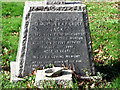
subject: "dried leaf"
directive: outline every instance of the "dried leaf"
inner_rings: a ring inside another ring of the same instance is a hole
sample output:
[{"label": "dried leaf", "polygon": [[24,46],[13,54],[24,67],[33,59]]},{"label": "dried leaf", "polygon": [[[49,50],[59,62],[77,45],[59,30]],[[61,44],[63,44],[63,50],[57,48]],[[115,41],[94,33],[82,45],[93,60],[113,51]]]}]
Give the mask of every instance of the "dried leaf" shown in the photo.
[{"label": "dried leaf", "polygon": [[97,49],[93,52],[96,53],[100,52],[99,51],[99,49]]},{"label": "dried leaf", "polygon": [[84,82],[83,80],[80,84],[79,82],[79,86],[81,86],[85,83]]},{"label": "dried leaf", "polygon": [[100,50],[99,53],[100,54],[104,53],[104,51],[102,50]]},{"label": "dried leaf", "polygon": [[32,80],[32,84],[34,84],[34,80]]},{"label": "dried leaf", "polygon": [[32,70],[33,75],[36,75],[37,74],[37,70],[33,71]]},{"label": "dried leaf", "polygon": [[108,58],[104,56],[103,55],[103,59],[107,60],[106,59]]},{"label": "dried leaf", "polygon": [[30,88],[31,87],[29,82],[27,82],[27,86]]},{"label": "dried leaf", "polygon": [[95,83],[94,83],[89,87],[94,88],[95,88]]},{"label": "dried leaf", "polygon": [[6,47],[4,48],[5,54],[7,54],[8,50]]},{"label": "dried leaf", "polygon": [[0,57],[4,55],[2,54],[0,54]]}]

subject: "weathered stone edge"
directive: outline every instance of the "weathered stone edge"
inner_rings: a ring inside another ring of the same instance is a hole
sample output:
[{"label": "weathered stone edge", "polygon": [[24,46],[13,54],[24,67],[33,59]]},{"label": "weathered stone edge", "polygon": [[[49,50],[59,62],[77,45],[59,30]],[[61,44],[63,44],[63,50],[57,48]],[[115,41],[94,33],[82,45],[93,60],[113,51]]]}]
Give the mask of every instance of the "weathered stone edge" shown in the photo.
[{"label": "weathered stone edge", "polygon": [[84,9],[83,12],[84,10],[83,14],[84,22],[86,34],[86,38],[88,49],[89,55],[88,53],[89,56],[90,64],[92,75],[96,75],[95,74],[94,59],[93,54],[92,45],[91,36],[89,26],[88,16],[87,9],[87,5],[86,7],[82,9]]},{"label": "weathered stone edge", "polygon": [[17,76],[17,71],[16,66],[17,68],[17,62],[10,62],[10,66],[11,74],[10,82],[15,82],[20,81],[25,79],[19,78]]}]

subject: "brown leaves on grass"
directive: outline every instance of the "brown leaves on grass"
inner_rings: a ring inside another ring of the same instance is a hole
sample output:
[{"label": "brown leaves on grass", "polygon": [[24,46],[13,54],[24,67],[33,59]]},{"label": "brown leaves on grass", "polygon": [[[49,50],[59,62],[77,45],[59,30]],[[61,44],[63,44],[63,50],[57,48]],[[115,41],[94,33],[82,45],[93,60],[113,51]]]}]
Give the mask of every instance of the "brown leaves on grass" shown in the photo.
[{"label": "brown leaves on grass", "polygon": [[9,15],[5,16],[2,18],[6,19],[12,17]]},{"label": "brown leaves on grass", "polygon": [[89,88],[87,87],[96,88],[94,87],[99,86],[99,83],[103,81],[101,79],[99,80],[95,80],[91,78],[87,77],[89,78],[82,78],[82,77],[78,75],[73,72],[73,81],[75,82],[77,79],[77,83],[79,88],[82,87]]},{"label": "brown leaves on grass", "polygon": [[18,32],[15,32],[10,34],[18,36],[19,35]]},{"label": "brown leaves on grass", "polygon": [[111,59],[112,57],[113,59],[112,55],[108,56],[108,54],[106,57],[106,51],[103,50],[103,46],[100,44],[99,48],[94,51],[94,54],[96,54],[94,58],[94,61],[100,64],[107,64]]},{"label": "brown leaves on grass", "polygon": [[31,86],[29,82],[27,80],[27,84],[28,88],[31,88]]},{"label": "brown leaves on grass", "polygon": [[11,50],[9,50],[5,47],[3,47],[3,51],[2,55],[9,55],[14,52],[11,48]]},{"label": "brown leaves on grass", "polygon": [[102,57],[102,53],[104,53],[103,48],[102,50],[102,45],[100,45],[99,48],[94,51],[94,52],[96,55],[94,58],[94,60],[98,63],[103,64],[104,63],[101,57]]},{"label": "brown leaves on grass", "polygon": [[7,54],[8,50],[5,46],[4,48],[4,54],[8,55]]},{"label": "brown leaves on grass", "polygon": [[[77,84],[79,88],[81,88],[85,87],[86,88],[91,87],[92,88],[96,88],[94,87],[99,85],[99,83],[100,79],[98,82],[94,80],[91,78],[82,78],[79,74],[78,76],[75,72],[75,67],[73,63],[72,65],[72,70],[73,82],[78,83]],[[70,67],[66,67],[69,65],[64,65],[63,63],[64,68],[70,70],[71,70]],[[69,66],[71,66],[70,64]],[[77,81],[78,82],[76,82],[76,81]]]}]

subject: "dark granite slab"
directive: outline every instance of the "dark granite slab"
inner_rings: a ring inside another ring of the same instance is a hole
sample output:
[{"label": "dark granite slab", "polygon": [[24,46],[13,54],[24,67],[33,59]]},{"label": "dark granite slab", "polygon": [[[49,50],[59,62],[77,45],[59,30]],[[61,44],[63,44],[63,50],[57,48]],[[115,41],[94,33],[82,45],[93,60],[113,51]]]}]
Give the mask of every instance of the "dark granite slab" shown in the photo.
[{"label": "dark granite slab", "polygon": [[66,64],[66,61],[67,63],[72,65],[72,62],[75,66],[76,70],[77,73],[81,73],[83,75],[85,74],[84,71],[86,68],[90,73],[91,71],[88,49],[86,38],[86,34],[85,29],[83,17],[83,12],[42,12],[38,11],[40,12],[32,12],[31,15],[31,19],[28,28],[29,32],[28,30],[27,50],[26,51],[25,60],[24,73],[28,74],[37,67],[42,67],[46,65],[47,64],[53,64],[56,66],[61,66],[62,64]]}]

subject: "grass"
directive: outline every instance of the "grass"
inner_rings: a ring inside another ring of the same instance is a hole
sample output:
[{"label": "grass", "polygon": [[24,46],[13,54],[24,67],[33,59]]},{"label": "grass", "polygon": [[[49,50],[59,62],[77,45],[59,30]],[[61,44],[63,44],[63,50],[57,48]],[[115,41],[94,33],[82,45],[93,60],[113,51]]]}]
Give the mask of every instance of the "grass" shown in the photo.
[{"label": "grass", "polygon": [[[97,3],[95,4],[89,4],[88,6],[88,10],[90,21],[90,27],[91,33],[93,44],[93,51],[98,50],[96,49],[101,49],[101,57],[102,58],[99,58],[104,60],[103,61],[109,60],[105,58],[105,57],[109,57],[111,55],[112,60],[117,60],[118,58],[118,32],[117,34],[118,30],[118,20],[117,15],[119,11],[118,11],[117,6],[115,10],[115,5],[117,5],[118,4],[102,3]],[[95,56],[99,53],[94,53]],[[106,65],[107,63],[106,61],[106,63],[104,62]],[[100,46],[101,44],[101,48]],[[102,57],[103,56],[104,56],[103,58]]]},{"label": "grass", "polygon": [[[89,17],[90,28],[92,41],[93,52],[94,56],[95,66],[98,72],[103,73],[103,79],[97,86],[94,81],[91,83],[95,84],[94,87],[99,88],[120,88],[120,63],[119,58],[118,58],[120,54],[118,49],[119,45],[118,40],[119,33],[118,28],[119,23],[118,22],[118,14],[119,12],[117,6],[118,8],[118,3],[96,3],[90,2],[92,3],[86,3]],[[25,77],[25,80],[21,82],[13,83],[10,82],[10,62],[12,61],[16,61],[17,48],[18,46],[20,30],[21,30],[21,26],[23,14],[24,3],[12,2],[2,2],[2,47],[2,67],[3,69],[1,78],[2,80],[1,84],[3,88],[26,88],[31,88],[35,87],[33,85],[35,77],[34,75],[28,76],[30,77]],[[87,88],[88,84],[86,84],[82,86]],[[79,87],[77,86],[78,84],[76,83],[72,86]]]}]

